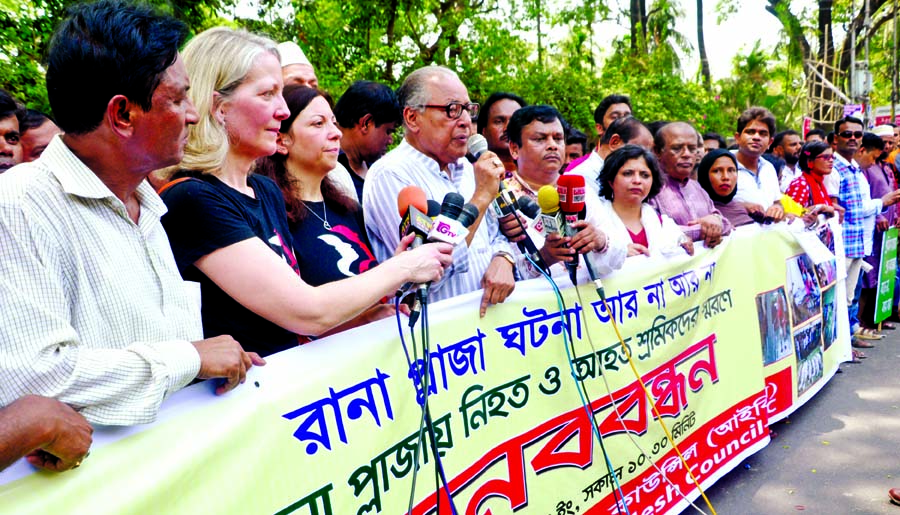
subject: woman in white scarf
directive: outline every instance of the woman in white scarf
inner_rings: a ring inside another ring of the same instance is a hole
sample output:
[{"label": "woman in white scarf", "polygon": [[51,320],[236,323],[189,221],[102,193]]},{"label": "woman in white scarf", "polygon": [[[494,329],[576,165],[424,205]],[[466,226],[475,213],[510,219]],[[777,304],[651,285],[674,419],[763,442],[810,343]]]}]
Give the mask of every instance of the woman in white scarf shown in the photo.
[{"label": "woman in white scarf", "polygon": [[600,214],[604,221],[602,226],[608,237],[611,245],[627,247],[629,257],[642,254],[650,257],[682,255],[684,251],[693,256],[693,244],[681,231],[672,219],[665,215],[661,215],[646,202],[660,191],[662,180],[657,160],[653,154],[641,147],[627,144],[609,155],[598,178],[600,185]]}]

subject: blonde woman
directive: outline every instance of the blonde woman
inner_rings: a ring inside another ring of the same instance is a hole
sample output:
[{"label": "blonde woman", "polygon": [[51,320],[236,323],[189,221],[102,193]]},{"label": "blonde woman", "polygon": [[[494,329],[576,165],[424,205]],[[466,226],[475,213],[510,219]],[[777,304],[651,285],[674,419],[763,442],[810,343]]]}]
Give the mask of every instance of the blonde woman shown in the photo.
[{"label": "blonde woman", "polygon": [[204,333],[231,335],[247,349],[266,355],[295,346],[304,339],[297,335],[317,335],[355,317],[406,282],[421,283],[438,280],[451,260],[451,246],[431,244],[403,253],[410,240],[404,240],[397,255],[369,272],[317,287],[309,286],[299,275],[282,195],[274,181],[252,172],[255,160],[275,153],[281,122],[290,115],[282,95],[283,84],[279,57],[274,42],[266,38],[227,28],[214,28],[197,35],[182,52],[191,82],[189,94],[201,117],[190,133],[180,174],[188,178],[168,187],[162,194],[170,212],[162,219],[184,279],[201,283]]}]

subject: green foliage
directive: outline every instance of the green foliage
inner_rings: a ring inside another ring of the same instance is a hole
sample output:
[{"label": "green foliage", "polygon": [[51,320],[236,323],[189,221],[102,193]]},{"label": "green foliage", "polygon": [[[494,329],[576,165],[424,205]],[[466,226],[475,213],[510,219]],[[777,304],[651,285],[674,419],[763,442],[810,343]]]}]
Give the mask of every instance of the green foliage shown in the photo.
[{"label": "green foliage", "polygon": [[[733,75],[705,89],[695,80],[685,80],[680,59],[694,50],[676,29],[676,20],[684,16],[676,0],[647,1],[646,35],[635,52],[627,36],[613,41],[611,55],[602,63],[598,58],[601,44],[593,24],[619,15],[607,0],[567,0],[563,2],[524,0],[260,0],[255,18],[235,18],[236,0],[150,0],[160,8],[186,22],[193,34],[222,23],[269,35],[277,41],[298,41],[315,65],[322,87],[338,96],[355,79],[377,80],[396,87],[411,70],[429,64],[443,64],[459,72],[474,101],[483,101],[492,91],[513,91],[533,103],[547,103],[556,106],[571,124],[588,133],[593,133],[593,110],[602,97],[613,92],[632,95],[636,116],[644,120],[688,120],[700,130],[729,134],[739,113],[751,105],[763,105],[774,112],[783,126],[798,126],[803,107],[802,38],[815,41],[815,9],[797,10],[790,0],[767,0],[767,4],[785,27],[785,42],[772,54],[757,47],[735,58]],[[41,62],[55,24],[73,0],[0,0],[0,85],[33,107],[48,110]],[[876,79],[874,102],[885,102],[889,96],[890,24],[884,24],[872,40],[872,69]],[[835,24],[850,21],[850,0],[834,0]],[[537,63],[536,29],[540,13],[543,38],[543,65]],[[717,9],[722,19],[736,11],[734,0],[720,0]],[[565,32],[566,38],[548,45],[549,34]]]},{"label": "green foliage", "polygon": [[66,7],[62,0],[52,0],[37,4],[22,0],[3,0],[13,9],[0,11],[0,87],[8,91],[29,107],[49,112],[49,108],[44,81],[44,70],[40,63],[44,61],[45,52],[57,20]]}]

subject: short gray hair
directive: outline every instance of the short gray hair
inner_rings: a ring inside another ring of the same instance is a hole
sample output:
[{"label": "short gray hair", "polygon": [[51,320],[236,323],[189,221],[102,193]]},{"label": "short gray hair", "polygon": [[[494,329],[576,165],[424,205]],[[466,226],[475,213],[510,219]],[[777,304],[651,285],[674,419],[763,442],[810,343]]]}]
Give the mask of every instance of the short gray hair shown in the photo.
[{"label": "short gray hair", "polygon": [[417,107],[428,103],[429,99],[428,92],[426,86],[429,80],[434,77],[440,75],[449,75],[459,80],[458,75],[453,71],[445,67],[439,66],[428,66],[417,69],[408,75],[398,90],[397,95],[401,109],[408,107],[420,110],[422,109]]}]

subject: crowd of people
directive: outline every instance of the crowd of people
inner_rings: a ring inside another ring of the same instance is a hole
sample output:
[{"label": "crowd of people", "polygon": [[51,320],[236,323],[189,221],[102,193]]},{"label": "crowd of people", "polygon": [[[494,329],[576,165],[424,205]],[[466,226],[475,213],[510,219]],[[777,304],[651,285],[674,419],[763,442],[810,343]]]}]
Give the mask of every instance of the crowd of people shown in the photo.
[{"label": "crowd of people", "polygon": [[[687,121],[640,122],[632,114],[632,99],[620,94],[601,99],[594,115],[597,142],[594,146],[551,105],[531,105],[516,93],[496,92],[479,105],[453,70],[433,65],[410,72],[397,91],[372,81],[355,81],[336,102],[318,87],[314,68],[297,45],[225,27],[208,29],[187,41],[183,24],[146,8],[107,0],[76,6],[59,27],[49,50],[46,84],[53,117],[21,107],[20,100],[0,91],[0,204],[0,299],[5,309],[0,331],[0,437],[17,445],[0,445],[0,468],[27,454],[31,463],[54,471],[77,467],[89,452],[91,424],[126,425],[152,422],[165,398],[195,380],[216,379],[220,395],[242,384],[250,367],[264,365],[266,356],[336,332],[396,314],[390,298],[404,283],[429,284],[431,301],[482,290],[480,316],[512,294],[517,282],[546,272],[561,276],[565,265],[588,259],[602,275],[621,268],[626,259],[683,256],[718,245],[743,225],[781,223],[785,194],[807,209],[804,217],[839,216],[843,220],[850,309],[859,322],[854,345],[862,348],[878,337],[873,324],[874,281],[867,268],[877,265],[877,245],[883,232],[896,222],[895,129],[882,126],[867,134],[860,120],[847,116],[835,123],[833,133],[777,131],[775,117],[764,108],[748,108],[736,122],[733,150],[718,134],[701,134]],[[478,211],[463,242],[413,244],[414,234],[401,235],[397,198],[410,185],[438,202],[455,192]],[[492,206],[501,188],[533,202],[565,174],[585,179],[585,213],[568,235],[545,231],[543,217],[498,212]],[[470,135],[483,134],[489,150],[468,158]],[[538,249],[536,256],[523,249],[527,239]],[[399,144],[387,151],[400,128]]]}]

